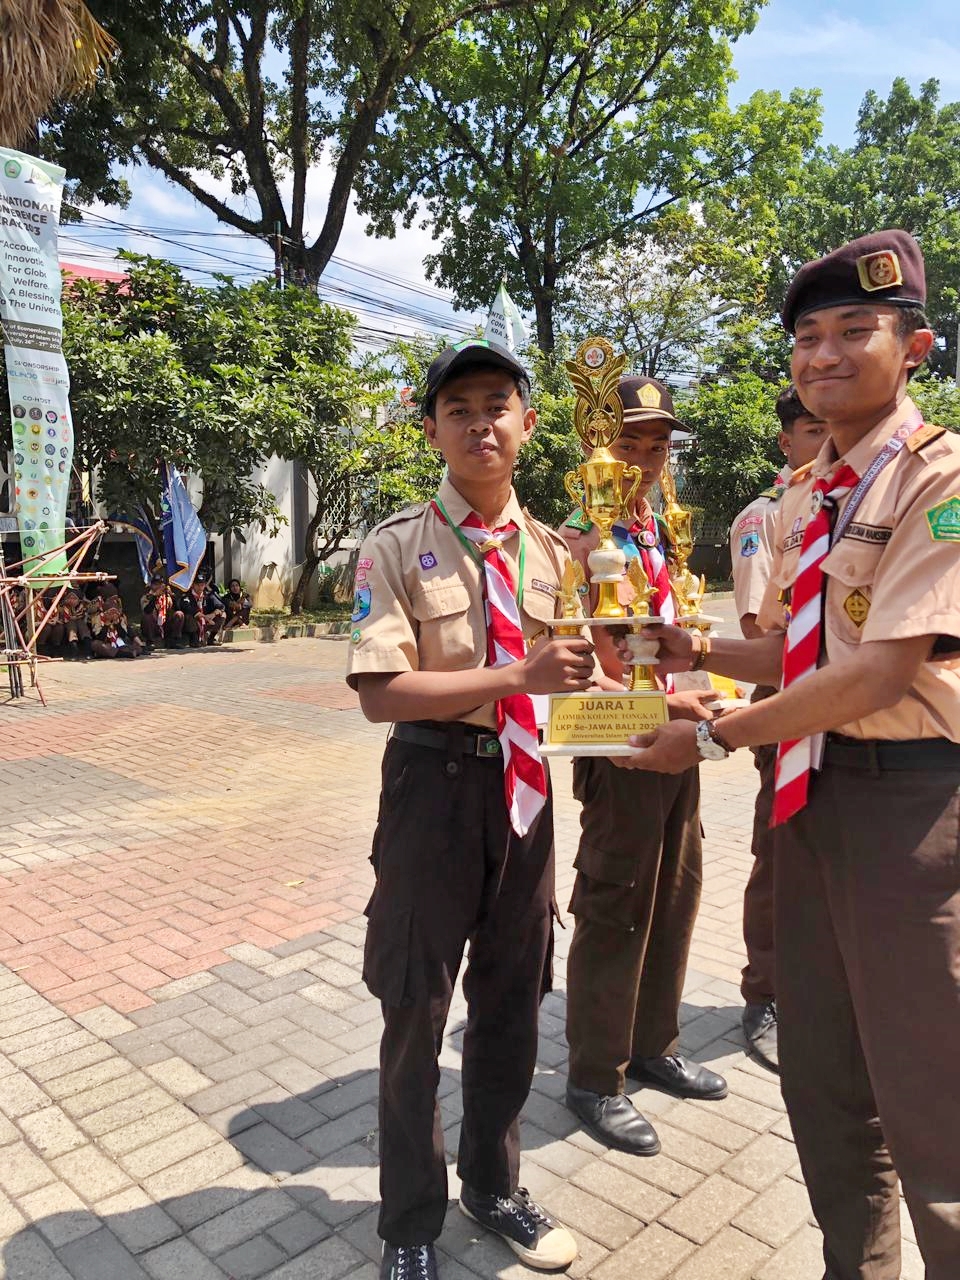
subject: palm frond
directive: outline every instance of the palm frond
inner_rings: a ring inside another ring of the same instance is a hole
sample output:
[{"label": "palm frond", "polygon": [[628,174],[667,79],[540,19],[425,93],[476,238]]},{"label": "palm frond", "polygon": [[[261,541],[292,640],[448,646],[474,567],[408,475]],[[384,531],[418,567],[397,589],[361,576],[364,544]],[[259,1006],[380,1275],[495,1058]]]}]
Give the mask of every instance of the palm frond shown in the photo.
[{"label": "palm frond", "polygon": [[82,0],[0,0],[0,145],[16,147],[27,142],[41,117],[58,99],[91,89],[95,84],[101,69],[107,67],[117,48],[112,38],[96,21]]}]

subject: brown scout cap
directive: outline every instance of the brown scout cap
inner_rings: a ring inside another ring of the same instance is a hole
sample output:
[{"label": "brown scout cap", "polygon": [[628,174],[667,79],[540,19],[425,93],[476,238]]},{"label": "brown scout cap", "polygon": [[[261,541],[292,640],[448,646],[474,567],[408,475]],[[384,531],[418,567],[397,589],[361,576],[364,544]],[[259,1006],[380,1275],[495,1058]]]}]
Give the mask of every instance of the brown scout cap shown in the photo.
[{"label": "brown scout cap", "polygon": [[787,291],[782,312],[782,321],[788,333],[794,333],[798,319],[810,312],[832,307],[865,303],[922,308],[926,301],[926,285],[923,259],[919,245],[909,233],[900,229],[892,229],[857,238],[822,258],[806,263],[796,274]]},{"label": "brown scout cap", "polygon": [[673,399],[669,390],[663,383],[647,376],[628,376],[620,379],[617,390],[623,409],[623,424],[650,420],[665,419],[675,424],[675,429],[690,433],[690,429],[675,416]]}]

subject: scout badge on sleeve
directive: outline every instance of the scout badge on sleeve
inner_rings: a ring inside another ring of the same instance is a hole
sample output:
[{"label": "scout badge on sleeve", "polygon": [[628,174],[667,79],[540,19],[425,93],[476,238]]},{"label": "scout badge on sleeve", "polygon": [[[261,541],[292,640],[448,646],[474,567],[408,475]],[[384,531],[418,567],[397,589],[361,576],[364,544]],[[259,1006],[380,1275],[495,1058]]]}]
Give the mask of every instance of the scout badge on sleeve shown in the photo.
[{"label": "scout badge on sleeve", "polygon": [[932,540],[937,541],[960,542],[960,496],[954,495],[926,511],[925,516],[929,527]]}]

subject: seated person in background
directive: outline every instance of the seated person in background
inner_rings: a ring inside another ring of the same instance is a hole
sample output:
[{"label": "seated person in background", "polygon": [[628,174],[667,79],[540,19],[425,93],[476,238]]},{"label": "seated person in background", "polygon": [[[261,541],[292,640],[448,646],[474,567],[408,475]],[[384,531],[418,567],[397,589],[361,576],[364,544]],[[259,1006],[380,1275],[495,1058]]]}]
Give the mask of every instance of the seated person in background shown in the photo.
[{"label": "seated person in background", "polygon": [[249,626],[250,616],[252,605],[251,597],[244,591],[239,580],[234,578],[228,582],[227,590],[222,597],[226,613],[226,627]]},{"label": "seated person in background", "polygon": [[141,596],[141,625],[145,641],[150,648],[164,642],[167,648],[181,647],[185,620],[183,610],[175,606],[172,593],[163,575],[154,573],[146,592]]},{"label": "seated person in background", "polygon": [[[137,650],[123,624],[124,617],[121,603],[118,597],[111,596],[101,602],[101,609],[96,616],[91,647],[93,657],[100,659],[112,659],[116,658],[131,659],[139,655]],[[137,640],[136,645],[142,647]]]},{"label": "seated person in background", "polygon": [[[52,657],[61,656],[66,629],[60,615],[60,609],[55,607],[37,637],[36,653]],[[56,590],[49,588],[35,596],[33,604],[33,629],[40,628],[56,597]],[[28,641],[26,619],[20,624]]]},{"label": "seated person in background", "polygon": [[211,579],[204,574],[198,584],[201,589],[201,606],[205,622],[205,643],[212,645],[222,639],[222,633],[227,621],[226,607],[223,599],[216,589],[215,585]]},{"label": "seated person in background", "polygon": [[62,630],[62,641],[63,655],[68,661],[91,657],[91,633],[84,601],[76,590],[70,589],[62,597],[57,613],[58,622]]},{"label": "seated person in background", "polygon": [[120,591],[116,583],[106,583],[103,592],[103,607],[105,611],[109,612],[112,618],[116,616],[115,625],[119,638],[133,650],[133,656],[137,657],[142,655],[146,650],[147,646],[137,632],[130,627]]}]

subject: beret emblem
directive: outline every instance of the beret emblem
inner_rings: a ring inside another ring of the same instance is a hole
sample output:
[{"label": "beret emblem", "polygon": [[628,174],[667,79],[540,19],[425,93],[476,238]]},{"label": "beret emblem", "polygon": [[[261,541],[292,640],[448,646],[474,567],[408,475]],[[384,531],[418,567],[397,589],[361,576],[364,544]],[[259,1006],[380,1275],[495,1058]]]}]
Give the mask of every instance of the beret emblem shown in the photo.
[{"label": "beret emblem", "polygon": [[859,257],[856,264],[860,285],[865,292],[872,292],[902,285],[903,278],[898,255],[890,250],[883,250]]}]

